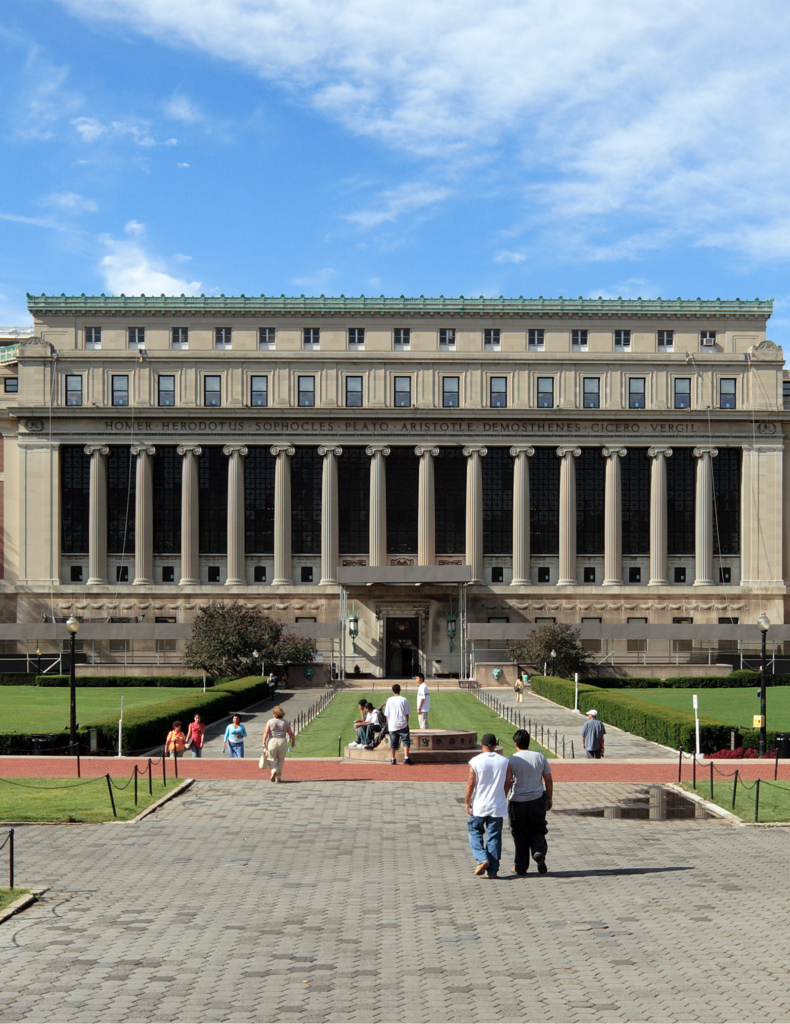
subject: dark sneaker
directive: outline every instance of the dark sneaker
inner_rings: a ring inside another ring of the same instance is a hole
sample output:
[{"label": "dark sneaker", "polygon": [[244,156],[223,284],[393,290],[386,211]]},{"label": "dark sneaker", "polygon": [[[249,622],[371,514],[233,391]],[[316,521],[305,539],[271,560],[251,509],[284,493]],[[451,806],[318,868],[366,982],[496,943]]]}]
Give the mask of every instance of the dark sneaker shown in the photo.
[{"label": "dark sneaker", "polygon": [[415,763],[414,762],[411,758],[407,757],[406,756],[403,763],[407,765],[412,765]]},{"label": "dark sneaker", "polygon": [[545,874],[548,872],[548,868],[545,862],[545,855],[541,854],[535,854],[533,858],[537,866],[538,874]]},{"label": "dark sneaker", "polygon": [[390,760],[390,764],[395,765],[397,762],[395,758],[393,758]]}]

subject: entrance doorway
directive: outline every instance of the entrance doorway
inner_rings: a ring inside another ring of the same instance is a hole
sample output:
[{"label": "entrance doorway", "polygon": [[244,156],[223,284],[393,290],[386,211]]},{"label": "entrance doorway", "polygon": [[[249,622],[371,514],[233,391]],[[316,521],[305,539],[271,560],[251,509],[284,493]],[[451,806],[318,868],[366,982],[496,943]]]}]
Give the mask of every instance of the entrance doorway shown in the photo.
[{"label": "entrance doorway", "polygon": [[403,677],[412,677],[419,667],[419,618],[398,618],[386,618],[386,662],[385,673],[388,678]]}]

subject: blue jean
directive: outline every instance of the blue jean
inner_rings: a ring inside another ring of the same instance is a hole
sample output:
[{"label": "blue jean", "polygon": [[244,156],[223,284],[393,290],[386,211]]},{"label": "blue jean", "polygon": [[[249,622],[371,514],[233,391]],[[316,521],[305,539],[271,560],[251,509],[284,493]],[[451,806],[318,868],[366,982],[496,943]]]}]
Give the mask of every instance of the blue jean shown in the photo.
[{"label": "blue jean", "polygon": [[489,865],[487,875],[495,875],[498,871],[501,857],[503,818],[490,816],[469,816],[468,821],[468,830],[471,849],[478,864],[487,861]]},{"label": "blue jean", "polygon": [[230,758],[244,758],[244,743],[234,743],[229,741],[227,745]]}]

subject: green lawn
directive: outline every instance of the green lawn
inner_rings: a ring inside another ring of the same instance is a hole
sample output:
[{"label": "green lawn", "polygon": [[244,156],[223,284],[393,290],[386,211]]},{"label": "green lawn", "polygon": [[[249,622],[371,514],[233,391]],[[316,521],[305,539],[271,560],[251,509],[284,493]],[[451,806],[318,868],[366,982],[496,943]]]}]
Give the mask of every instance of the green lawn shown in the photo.
[{"label": "green lawn", "polygon": [[27,893],[29,890],[18,888],[14,888],[13,890],[0,886],[0,912],[8,906]]},{"label": "green lawn", "polygon": [[[294,757],[338,757],[338,737],[340,737],[340,751],[355,738],[354,720],[358,717],[358,701],[366,698],[378,708],[390,694],[386,691],[367,692],[356,690],[337,695],[318,717],[298,735]],[[470,693],[458,690],[431,693],[430,727],[441,729],[467,729],[476,731],[479,739],[485,732],[493,732],[498,738],[505,754],[510,756],[515,749],[511,739],[517,727],[504,720]],[[413,733],[417,733],[416,692],[403,690],[402,695],[408,699],[413,711],[410,720]],[[533,741],[531,748],[545,753],[550,757],[555,756]]]},{"label": "green lawn", "polygon": [[[69,728],[69,687],[0,686],[0,732],[46,733]],[[193,690],[182,687],[77,687],[76,694],[77,722],[83,727],[102,719],[120,715],[120,703],[123,696],[125,711],[164,702],[176,697],[185,697],[189,694],[202,692],[202,688]]]},{"label": "green lawn", "polygon": [[[77,822],[96,823],[114,820],[106,780],[103,776],[98,779],[56,779],[48,778],[0,779],[0,821],[21,822]],[[161,774],[153,776],[153,795],[149,797],[147,775],[138,778],[138,806],[134,804],[134,782],[122,790],[112,787],[119,820],[130,820],[169,791],[184,781],[173,778],[170,774],[173,766],[169,765],[167,790],[162,783]],[[120,786],[124,786],[130,776],[112,778]]]},{"label": "green lawn", "polygon": [[[790,782],[784,781],[774,782],[771,778],[770,782],[761,782],[759,798],[759,822],[790,822]],[[733,779],[729,781],[714,781],[713,792],[713,802],[727,810],[731,810],[745,821],[752,823],[755,819],[755,782],[751,781],[747,783],[749,788],[739,782],[737,787],[735,809],[732,808]],[[699,778],[702,769],[698,769],[696,794],[710,800],[710,785],[708,780]],[[684,782],[684,788],[691,790],[692,784]],[[734,766],[730,770],[734,773],[737,762],[730,762]]]},{"label": "green lawn", "polygon": [[[700,688],[697,692],[699,703],[699,714],[742,728],[752,728],[752,716],[760,713],[760,702],[757,696],[758,685],[754,687],[721,689],[717,688]],[[689,689],[666,688],[630,689],[614,689],[608,692],[627,695],[643,701],[693,713],[692,696],[694,691]],[[770,730],[790,730],[790,686],[767,687],[767,725]]]}]

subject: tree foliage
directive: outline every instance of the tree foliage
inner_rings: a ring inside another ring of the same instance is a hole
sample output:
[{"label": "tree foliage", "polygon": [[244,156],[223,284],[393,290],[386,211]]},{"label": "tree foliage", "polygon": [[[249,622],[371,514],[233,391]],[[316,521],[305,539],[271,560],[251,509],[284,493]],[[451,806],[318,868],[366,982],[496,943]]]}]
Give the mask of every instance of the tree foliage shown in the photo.
[{"label": "tree foliage", "polygon": [[[284,625],[265,616],[255,608],[249,608],[238,602],[219,602],[206,606],[201,606],[193,624],[192,635],[185,645],[183,664],[190,669],[200,669],[213,676],[239,677],[260,672],[261,662],[265,665],[305,664],[313,661],[314,653],[311,641],[286,633]],[[253,651],[258,651],[258,660],[253,658]]]},{"label": "tree foliage", "polygon": [[[533,632],[527,639],[511,643],[507,649],[507,659],[533,665],[539,673],[543,672],[544,663],[548,664],[550,672],[554,661],[554,673],[559,676],[572,677],[574,672],[583,672],[587,666],[588,656],[580,641],[578,628],[565,624],[546,624]],[[552,649],[556,654],[556,658],[552,659],[551,655]]]}]

